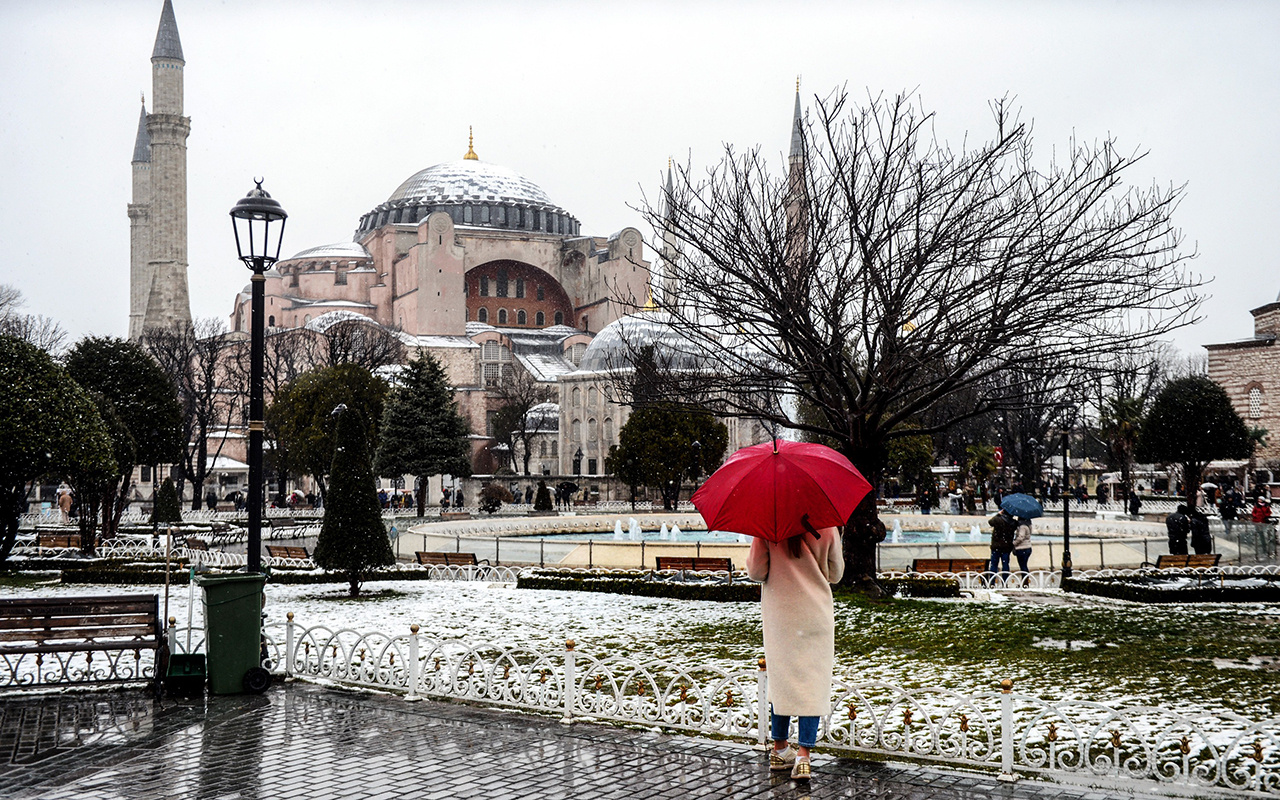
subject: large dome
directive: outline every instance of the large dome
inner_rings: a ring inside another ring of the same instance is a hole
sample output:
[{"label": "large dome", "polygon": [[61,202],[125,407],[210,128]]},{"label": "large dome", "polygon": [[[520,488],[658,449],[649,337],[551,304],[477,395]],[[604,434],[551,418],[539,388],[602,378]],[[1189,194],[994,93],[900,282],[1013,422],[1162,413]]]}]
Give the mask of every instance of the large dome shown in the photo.
[{"label": "large dome", "polygon": [[460,160],[431,166],[416,173],[403,182],[387,200],[391,203],[407,200],[441,202],[466,200],[478,202],[495,201],[511,202],[542,206],[553,205],[541,187],[510,169],[478,160]]},{"label": "large dome", "polygon": [[439,211],[450,214],[455,225],[528,231],[570,236],[579,235],[579,221],[552,202],[544,190],[533,182],[510,169],[473,158],[438,164],[416,172],[400,184],[387,200],[361,218],[357,233],[361,234],[392,224],[418,224],[430,214]]}]

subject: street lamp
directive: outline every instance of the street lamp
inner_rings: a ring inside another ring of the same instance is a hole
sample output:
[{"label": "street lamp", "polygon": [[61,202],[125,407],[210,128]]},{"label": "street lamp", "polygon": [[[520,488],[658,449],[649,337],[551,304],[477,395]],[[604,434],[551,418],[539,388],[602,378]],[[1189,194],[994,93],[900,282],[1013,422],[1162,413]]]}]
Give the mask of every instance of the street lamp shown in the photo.
[{"label": "street lamp", "polygon": [[584,454],[580,446],[579,445],[573,457],[573,471],[576,476],[581,476],[581,466]]},{"label": "street lamp", "polygon": [[694,466],[694,491],[696,492],[698,488],[698,484],[700,480],[702,467],[702,446],[699,440],[694,440],[691,445],[691,449],[693,454]]},{"label": "street lamp", "polygon": [[[1072,577],[1072,560],[1070,546],[1070,514],[1069,449],[1070,421],[1064,423],[1062,437],[1062,443],[1063,453],[1062,457],[1063,485],[1062,497],[1063,509],[1063,542],[1062,575],[1063,580]],[[1072,416],[1068,420],[1073,420],[1075,409],[1071,404],[1063,409]]]},{"label": "street lamp", "polygon": [[239,258],[252,272],[251,283],[251,364],[249,398],[249,443],[247,573],[261,573],[261,534],[264,491],[262,461],[264,425],[263,421],[264,325],[264,274],[278,259],[287,215],[281,205],[262,189],[261,180],[255,180],[255,187],[230,210]]}]

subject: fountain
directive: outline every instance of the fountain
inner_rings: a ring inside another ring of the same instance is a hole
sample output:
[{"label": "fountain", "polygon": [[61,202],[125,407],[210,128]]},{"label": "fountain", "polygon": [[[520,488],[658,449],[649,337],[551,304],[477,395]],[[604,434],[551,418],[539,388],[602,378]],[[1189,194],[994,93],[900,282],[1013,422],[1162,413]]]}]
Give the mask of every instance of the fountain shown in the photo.
[{"label": "fountain", "polygon": [[659,533],[659,539],[663,541],[668,541],[670,536],[668,528],[665,522],[661,526]]},{"label": "fountain", "polygon": [[615,523],[613,535],[614,540],[620,541],[624,539],[624,536],[622,526],[622,522],[619,518]]},{"label": "fountain", "polygon": [[678,540],[679,536],[681,532],[677,524],[673,524],[671,528],[670,534],[671,540]]},{"label": "fountain", "polygon": [[971,527],[969,533],[969,542],[980,542],[980,530],[979,525],[975,523]]},{"label": "fountain", "polygon": [[900,543],[902,535],[902,527],[900,519],[894,518],[890,540],[893,543]]},{"label": "fountain", "polygon": [[629,518],[629,525],[628,538],[632,541],[639,541],[642,537],[642,530],[640,525],[635,518]]},{"label": "fountain", "polygon": [[941,532],[943,540],[947,542],[956,542],[956,534],[949,521],[943,521],[941,525]]}]

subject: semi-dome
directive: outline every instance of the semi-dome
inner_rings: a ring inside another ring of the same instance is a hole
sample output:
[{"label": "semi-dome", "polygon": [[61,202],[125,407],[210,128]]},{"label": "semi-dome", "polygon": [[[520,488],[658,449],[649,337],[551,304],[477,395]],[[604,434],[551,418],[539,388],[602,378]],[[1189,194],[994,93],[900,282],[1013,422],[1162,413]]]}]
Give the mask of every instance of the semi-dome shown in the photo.
[{"label": "semi-dome", "polygon": [[362,234],[389,224],[418,224],[430,214],[439,211],[449,213],[455,225],[529,231],[571,236],[579,235],[579,221],[554,203],[540,186],[509,168],[481,161],[471,152],[462,160],[438,164],[416,172],[400,184],[386,201],[361,218],[357,234]]},{"label": "semi-dome", "polygon": [[584,352],[579,367],[580,371],[597,372],[624,370],[633,368],[635,356],[645,347],[654,346],[661,367],[676,369],[698,369],[703,360],[698,346],[690,341],[671,324],[672,316],[667,312],[656,310],[642,310],[609,323],[598,333]]},{"label": "semi-dome", "polygon": [[339,242],[305,249],[284,260],[289,261],[303,259],[320,259],[324,260],[337,259],[370,259],[370,254],[364,246],[356,242]]}]

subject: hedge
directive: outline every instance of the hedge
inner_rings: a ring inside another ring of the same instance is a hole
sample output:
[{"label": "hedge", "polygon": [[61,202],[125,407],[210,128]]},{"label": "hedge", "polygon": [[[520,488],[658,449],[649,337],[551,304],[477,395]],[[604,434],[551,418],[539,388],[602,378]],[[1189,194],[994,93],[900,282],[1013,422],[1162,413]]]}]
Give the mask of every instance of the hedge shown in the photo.
[{"label": "hedge", "polygon": [[1272,576],[1259,576],[1268,581],[1268,585],[1256,587],[1232,587],[1229,580],[1225,586],[1219,585],[1214,577],[1206,576],[1203,585],[1195,588],[1169,590],[1133,583],[1134,578],[1069,578],[1062,581],[1063,591],[1142,603],[1183,603],[1246,602],[1280,602],[1280,583]]},{"label": "hedge", "polygon": [[957,598],[961,596],[959,580],[952,578],[928,577],[901,577],[903,578],[878,579],[878,583],[890,594],[913,598]]},{"label": "hedge", "polygon": [[647,580],[641,577],[610,576],[599,574],[584,575],[540,574],[535,572],[519,575],[516,588],[600,592],[627,595],[675,599],[721,601],[728,602],[760,601],[760,585],[755,583],[687,583]]}]

